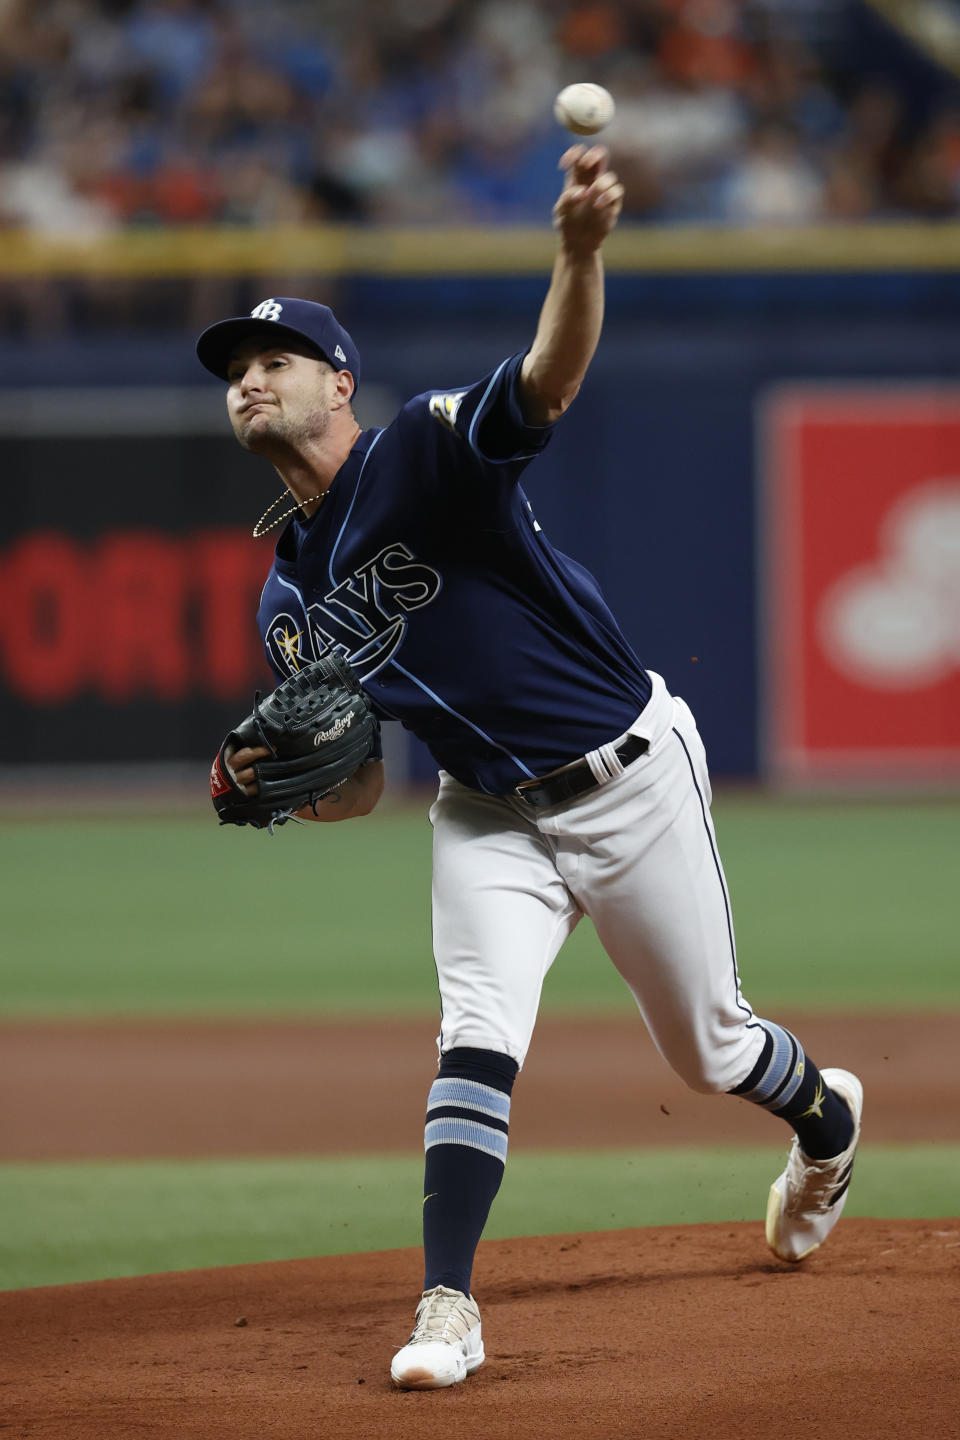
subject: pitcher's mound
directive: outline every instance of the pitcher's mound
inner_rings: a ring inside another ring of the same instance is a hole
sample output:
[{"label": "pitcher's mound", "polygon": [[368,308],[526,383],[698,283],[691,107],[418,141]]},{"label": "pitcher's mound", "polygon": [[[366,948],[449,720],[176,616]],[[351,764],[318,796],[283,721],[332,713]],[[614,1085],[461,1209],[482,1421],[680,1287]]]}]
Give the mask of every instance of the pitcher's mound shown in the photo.
[{"label": "pitcher's mound", "polygon": [[644,1440],[764,1440],[791,1434],[814,1440],[875,1440],[879,1437],[960,1437],[960,1368],[957,1364],[960,1220],[938,1221],[843,1221],[825,1249],[796,1268],[772,1260],[757,1223],[678,1227],[485,1242],[481,1248],[473,1285],[482,1313],[488,1362],[463,1384],[441,1392],[401,1393],[388,1382],[390,1355],[407,1339],[421,1282],[419,1252],[407,1250],[162,1275],[0,1294],[0,1427],[12,1436],[115,1440],[163,1435],[185,1440],[420,1440],[433,1435],[489,1440],[576,1440],[580,1437],[635,1437]]}]

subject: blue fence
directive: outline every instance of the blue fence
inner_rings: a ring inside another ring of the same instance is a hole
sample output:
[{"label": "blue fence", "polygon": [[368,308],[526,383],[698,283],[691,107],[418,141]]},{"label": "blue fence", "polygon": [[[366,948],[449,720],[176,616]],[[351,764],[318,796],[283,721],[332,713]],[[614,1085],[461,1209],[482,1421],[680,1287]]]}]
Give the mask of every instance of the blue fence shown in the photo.
[{"label": "blue fence", "polygon": [[[546,453],[527,473],[525,488],[550,539],[594,570],[640,657],[695,708],[717,774],[747,777],[757,772],[761,688],[758,656],[757,407],[772,386],[809,380],[952,379],[960,367],[960,274],[939,272],[890,276],[835,275],[617,276],[610,279],[605,335],[585,387]],[[545,283],[485,277],[477,281],[341,281],[331,298],[362,348],[367,389],[391,392],[399,400],[424,388],[452,387],[475,378],[530,340]],[[209,385],[192,356],[192,335],[166,334],[0,342],[0,376],[4,387]],[[62,523],[90,534],[124,516],[125,497],[143,482],[133,473],[103,473],[93,456],[81,477],[83,503],[67,501],[76,449],[63,439],[56,471],[39,475],[24,451],[9,445],[7,542]],[[245,523],[261,496],[272,498],[272,476],[238,453],[225,433],[221,442],[204,437],[202,472],[171,477],[169,494],[155,506],[156,524],[177,530],[199,517],[206,525]],[[205,756],[216,738],[213,723],[233,721],[236,703],[221,694],[215,714],[184,700],[174,732],[179,754]],[[30,759],[49,758],[44,737],[58,730],[14,693],[8,670],[2,676],[7,723],[22,731]],[[417,752],[413,772],[424,775],[427,767]],[[140,511],[127,515],[127,523],[144,524]],[[163,475],[150,474],[150,487],[163,486]]]}]

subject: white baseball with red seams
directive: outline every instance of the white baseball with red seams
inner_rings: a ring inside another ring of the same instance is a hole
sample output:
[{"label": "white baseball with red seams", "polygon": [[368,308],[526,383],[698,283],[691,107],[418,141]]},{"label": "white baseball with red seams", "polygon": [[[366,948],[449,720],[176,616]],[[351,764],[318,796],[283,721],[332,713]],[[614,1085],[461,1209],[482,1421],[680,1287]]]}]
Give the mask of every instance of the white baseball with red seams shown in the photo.
[{"label": "white baseball with red seams", "polygon": [[615,103],[611,94],[603,87],[593,83],[583,82],[568,85],[557,96],[554,105],[554,113],[558,123],[572,133],[580,135],[592,135],[607,127],[612,120],[615,112]]}]

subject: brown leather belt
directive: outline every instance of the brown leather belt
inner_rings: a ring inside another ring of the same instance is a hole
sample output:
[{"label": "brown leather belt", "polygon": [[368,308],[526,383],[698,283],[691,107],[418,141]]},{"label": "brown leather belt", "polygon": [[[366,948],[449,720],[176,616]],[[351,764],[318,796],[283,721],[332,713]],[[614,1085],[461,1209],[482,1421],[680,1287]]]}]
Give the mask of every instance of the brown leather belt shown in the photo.
[{"label": "brown leather belt", "polygon": [[[514,790],[514,794],[534,808],[548,808],[583,794],[596,787],[598,783],[586,760],[584,759],[540,779],[524,782]],[[630,734],[614,751],[625,768],[648,750],[648,739]]]}]

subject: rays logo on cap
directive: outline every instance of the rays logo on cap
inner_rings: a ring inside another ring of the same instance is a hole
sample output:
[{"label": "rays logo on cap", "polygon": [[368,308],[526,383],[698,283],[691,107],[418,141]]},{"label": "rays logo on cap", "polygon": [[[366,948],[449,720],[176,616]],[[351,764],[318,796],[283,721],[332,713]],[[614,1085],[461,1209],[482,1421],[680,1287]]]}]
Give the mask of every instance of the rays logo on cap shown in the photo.
[{"label": "rays logo on cap", "polygon": [[251,317],[271,321],[277,321],[282,313],[283,306],[271,298],[259,303],[251,312]]}]

